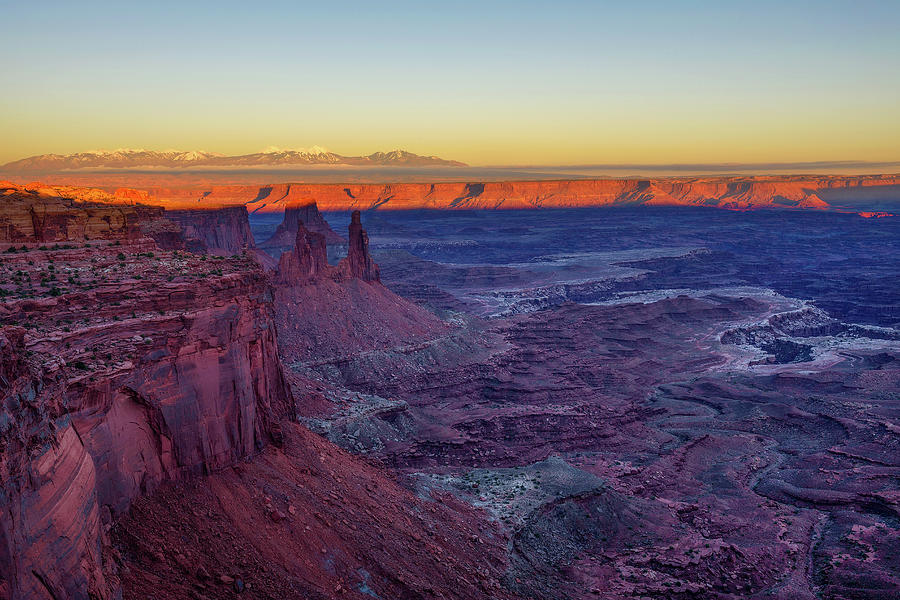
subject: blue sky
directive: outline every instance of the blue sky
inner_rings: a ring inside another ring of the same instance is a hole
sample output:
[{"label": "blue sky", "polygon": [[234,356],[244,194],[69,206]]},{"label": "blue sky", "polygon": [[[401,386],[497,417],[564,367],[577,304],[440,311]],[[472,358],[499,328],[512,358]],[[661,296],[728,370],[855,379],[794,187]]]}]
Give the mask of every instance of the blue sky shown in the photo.
[{"label": "blue sky", "polygon": [[632,162],[888,160],[900,159],[900,2],[500,2],[195,2],[191,3],[5,2],[0,5],[7,28],[0,42],[0,78],[9,83],[0,101],[0,162],[38,153],[124,147],[202,149],[232,153],[257,151],[267,146],[295,147],[319,144],[349,155],[399,147],[480,164],[540,164]]}]

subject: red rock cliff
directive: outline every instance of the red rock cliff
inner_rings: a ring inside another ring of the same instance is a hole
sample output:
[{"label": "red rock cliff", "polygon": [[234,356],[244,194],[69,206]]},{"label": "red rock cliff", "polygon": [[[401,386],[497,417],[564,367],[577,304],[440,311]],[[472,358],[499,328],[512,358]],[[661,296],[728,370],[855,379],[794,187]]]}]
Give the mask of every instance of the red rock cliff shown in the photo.
[{"label": "red rock cliff", "polygon": [[49,188],[39,186],[19,186],[8,183],[0,183],[0,243],[34,243],[103,240],[136,240],[143,237],[153,237],[160,245],[170,248],[183,247],[178,226],[164,218],[164,210],[160,207],[136,205],[116,205],[105,202],[115,200],[98,190],[66,188]]},{"label": "red rock cliff", "polygon": [[251,249],[255,247],[246,209],[242,206],[231,206],[216,209],[170,210],[165,211],[165,217],[177,223],[182,228],[189,250],[197,252],[207,252],[214,255],[227,256],[239,253],[244,249]]},{"label": "red rock cliff", "polygon": [[757,208],[791,208],[826,209],[830,206],[818,195],[825,190],[851,190],[855,188],[900,188],[900,175],[874,175],[870,176],[744,176],[722,177],[668,177],[637,179],[556,180],[458,183],[335,184],[205,185],[189,188],[149,187],[146,191],[147,202],[172,207],[208,204],[244,204],[253,211],[274,212],[294,203],[316,203],[321,210],[331,211],[381,209],[509,209],[651,204],[706,206],[742,210]]},{"label": "red rock cliff", "polygon": [[[294,410],[277,351],[271,291],[265,274],[250,256],[224,259],[160,251],[150,244],[7,253],[2,259],[28,276],[4,287],[8,293],[0,307],[2,323],[22,323],[28,329],[5,327],[0,336],[0,483],[0,589],[11,598],[113,598],[118,590],[116,567],[107,554],[107,530],[137,496],[152,492],[161,482],[214,471],[252,453],[279,436],[278,417]],[[51,263],[58,274],[49,293],[41,284]]]}]

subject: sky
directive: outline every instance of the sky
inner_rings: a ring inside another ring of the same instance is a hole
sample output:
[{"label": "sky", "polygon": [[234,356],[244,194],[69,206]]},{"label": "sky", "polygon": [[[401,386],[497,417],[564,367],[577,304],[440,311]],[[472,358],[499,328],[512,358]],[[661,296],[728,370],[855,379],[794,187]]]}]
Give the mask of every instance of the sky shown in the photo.
[{"label": "sky", "polygon": [[900,1],[865,1],[605,1],[357,2],[73,2],[0,0],[4,33],[0,38],[0,164],[35,154],[123,148],[203,150],[234,154],[318,145],[348,156],[398,148],[482,165],[620,164],[900,160]]}]

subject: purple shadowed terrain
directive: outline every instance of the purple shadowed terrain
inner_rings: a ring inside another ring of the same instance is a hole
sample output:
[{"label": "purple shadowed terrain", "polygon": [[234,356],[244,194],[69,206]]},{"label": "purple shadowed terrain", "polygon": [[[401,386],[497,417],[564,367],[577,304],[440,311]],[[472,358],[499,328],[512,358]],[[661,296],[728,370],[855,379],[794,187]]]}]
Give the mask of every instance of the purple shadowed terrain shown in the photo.
[{"label": "purple shadowed terrain", "polygon": [[900,218],[867,219],[852,213],[658,208],[320,213],[312,202],[297,202],[284,214],[249,214],[243,207],[179,210],[120,203],[102,191],[8,185],[0,219],[0,599],[226,598],[567,599],[897,598],[900,567]]},{"label": "purple shadowed terrain", "polygon": [[[404,474],[419,495],[447,491],[485,511],[504,531],[509,563],[504,584],[527,598],[895,598],[900,584],[900,339],[900,219],[867,220],[854,215],[770,212],[732,213],[710,209],[646,209],[365,213],[363,218],[385,286],[438,314],[453,326],[437,335],[322,360],[298,360],[290,367],[324,397],[304,418],[311,427],[353,452],[373,457]],[[272,217],[250,218],[258,239],[274,228]],[[346,213],[325,215],[336,231],[346,226]]]}]

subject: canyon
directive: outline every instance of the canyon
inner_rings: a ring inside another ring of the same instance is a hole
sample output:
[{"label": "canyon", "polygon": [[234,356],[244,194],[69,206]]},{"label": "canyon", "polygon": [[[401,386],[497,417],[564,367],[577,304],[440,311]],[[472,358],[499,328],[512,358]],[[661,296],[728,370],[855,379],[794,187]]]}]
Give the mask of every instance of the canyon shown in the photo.
[{"label": "canyon", "polygon": [[111,526],[137,496],[153,492],[162,482],[209,473],[257,451],[277,436],[278,415],[289,413],[292,400],[278,359],[270,295],[264,274],[252,258],[241,256],[209,263],[194,254],[163,251],[149,240],[123,244],[55,245],[51,249],[29,248],[4,256],[4,277],[14,285],[2,307],[3,330],[10,342],[4,350],[21,363],[4,379],[3,478],[5,491],[3,537],[10,563],[4,562],[4,579],[12,584],[11,597],[114,597],[117,572],[103,546]]},{"label": "canyon", "polygon": [[143,179],[138,189],[115,185],[116,177],[98,174],[80,177],[55,177],[60,181],[73,181],[101,188],[122,203],[137,202],[181,209],[245,205],[251,214],[259,212],[283,212],[287,206],[315,203],[323,211],[445,209],[514,209],[643,206],[696,206],[738,210],[771,209],[856,211],[867,216],[882,216],[885,210],[858,208],[858,197],[871,198],[870,204],[878,207],[883,199],[898,198],[900,179],[897,175],[823,176],[751,176],[634,178],[423,183],[276,183],[267,185],[219,184],[201,178],[180,182],[173,186],[160,183],[166,176],[150,176]]},{"label": "canyon", "polygon": [[[491,183],[487,184],[227,186],[193,190],[107,189],[3,182],[0,195],[0,598],[565,598],[892,598],[900,582],[898,523],[900,324],[896,295],[897,219],[864,219],[819,197],[898,184],[890,177]],[[540,207],[542,211],[466,209]]]},{"label": "canyon", "polygon": [[[643,207],[631,209],[495,213],[478,211],[369,214],[368,227],[385,284],[443,318],[447,326],[347,353],[296,344],[282,350],[292,377],[301,377],[310,391],[300,403],[303,423],[333,442],[401,472],[420,495],[449,492],[488,513],[506,540],[506,588],[526,598],[893,598],[898,586],[896,464],[900,341],[894,260],[898,239],[896,222],[829,213],[756,213]],[[845,258],[865,254],[865,269]],[[295,334],[316,334],[297,322]],[[808,241],[828,238],[827,248]]]},{"label": "canyon", "polygon": [[[267,579],[247,572],[247,586],[261,594],[303,590],[306,597],[327,597],[363,572],[380,578],[375,588],[404,597],[436,584],[436,573],[453,574],[457,598],[475,598],[496,586],[502,561],[475,543],[491,526],[456,501],[452,510],[425,506],[387,476],[290,423],[297,411],[293,386],[282,366],[277,338],[273,278],[281,282],[282,300],[294,289],[328,283],[353,289],[372,286],[386,308],[402,301],[380,286],[358,215],[349,230],[350,255],[334,268],[322,262],[321,272],[298,280],[289,259],[309,250],[306,244],[283,256],[281,271],[269,272],[255,254],[244,208],[170,213],[158,208],[103,206],[7,187],[7,243],[3,263],[0,381],[3,395],[2,446],[3,517],[0,521],[0,595],[5,598],[111,598],[138,593],[151,580],[156,588],[192,596],[209,585],[211,594],[243,589],[243,580],[190,560],[188,583],[159,579],[160,570],[185,568],[198,547],[178,553],[161,552],[173,540],[159,541],[147,554],[136,533],[161,534],[146,521],[131,525],[135,513],[152,497],[169,498],[202,479],[204,494],[218,477],[232,492],[232,517],[241,516],[240,528],[251,527],[243,502],[258,496],[258,477],[271,482],[265,488],[290,485],[292,504],[274,508],[272,497],[260,502],[260,519],[306,534],[313,524],[336,543],[328,554],[344,566],[310,571],[311,554],[284,553],[278,556],[283,572]],[[425,554],[395,568],[381,563],[374,541],[365,541],[370,553],[362,557],[351,542],[359,529],[355,522],[381,520],[394,548],[415,543],[438,523],[456,523],[456,529],[435,539],[435,549],[451,558],[452,571],[440,566],[437,555]],[[181,243],[168,250],[144,233],[160,220]],[[242,484],[229,483],[223,471],[249,460],[250,469],[264,468]],[[418,506],[423,515],[398,529],[394,512],[401,506]],[[335,491],[355,498],[353,511],[328,509]],[[331,521],[348,524],[346,535],[335,536]],[[35,226],[21,214],[50,214]],[[206,511],[188,516],[212,522]],[[230,569],[247,564],[245,554]]]},{"label": "canyon", "polygon": [[[900,175],[809,176],[743,176],[630,178],[417,183],[318,183],[218,184],[215,178],[196,176],[173,179],[165,174],[126,177],[123,181],[115,174],[94,173],[87,175],[47,175],[56,185],[28,184],[20,187],[57,195],[63,193],[84,200],[99,198],[118,204],[144,204],[165,207],[171,211],[245,206],[250,214],[294,210],[314,204],[322,211],[379,210],[464,210],[527,209],[646,206],[678,206],[711,207],[740,211],[760,209],[825,210],[856,213],[866,217],[879,217],[891,214],[882,208],[895,205],[900,194]],[[290,238],[276,233],[270,244],[280,244],[281,251],[290,245]],[[139,188],[118,185],[129,181],[141,183]],[[59,183],[76,183],[79,188]],[[285,224],[292,231],[292,220]]]}]

